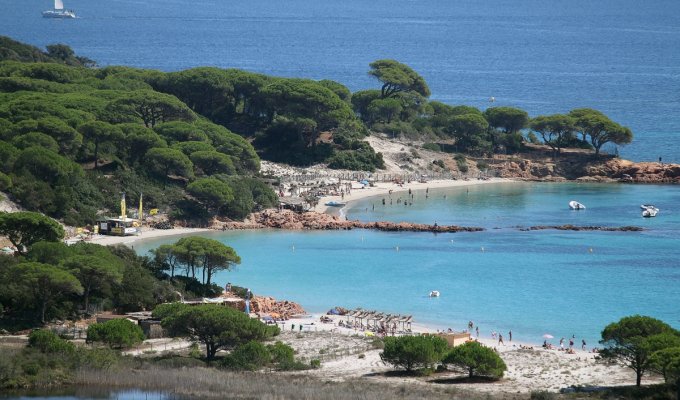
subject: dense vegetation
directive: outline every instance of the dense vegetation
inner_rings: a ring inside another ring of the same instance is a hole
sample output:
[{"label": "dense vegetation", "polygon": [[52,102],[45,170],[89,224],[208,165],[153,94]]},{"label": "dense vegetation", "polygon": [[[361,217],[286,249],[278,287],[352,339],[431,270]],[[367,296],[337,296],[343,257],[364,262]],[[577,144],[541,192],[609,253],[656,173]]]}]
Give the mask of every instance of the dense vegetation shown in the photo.
[{"label": "dense vegetation", "polygon": [[268,207],[275,204],[276,197],[271,189],[254,176],[259,170],[259,158],[247,140],[197,114],[173,95],[155,91],[149,82],[159,81],[165,75],[157,72],[122,68],[86,69],[66,46],[49,47],[47,54],[2,37],[0,55],[6,60],[0,63],[0,190],[8,192],[23,207],[61,219],[70,226],[94,222],[98,210],[118,211],[117,202],[120,192],[127,192],[129,197],[137,198],[142,190],[147,206],[168,210],[177,218],[192,218],[218,214],[240,219],[257,206]]},{"label": "dense vegetation", "polygon": [[[137,255],[133,250],[121,245],[108,247],[83,242],[70,246],[60,242],[64,233],[59,225],[56,233],[50,218],[29,212],[0,214],[0,232],[12,231],[24,253],[16,257],[0,256],[0,326],[11,330],[39,325],[55,319],[76,319],[83,315],[103,310],[126,312],[152,309],[158,304],[184,297],[212,296],[220,294],[222,289],[209,280],[215,272],[228,269],[241,260],[232,248],[214,240],[198,237],[186,237],[171,245],[160,247],[151,258]],[[106,326],[104,331],[92,331],[92,340],[121,345],[127,344],[107,336]],[[168,261],[184,270],[188,276],[174,276],[174,270],[169,270]],[[202,281],[197,280],[196,276],[202,276]]]},{"label": "dense vegetation", "polygon": [[453,106],[429,100],[430,91],[424,79],[409,67],[394,60],[379,60],[370,64],[368,73],[378,81],[379,88],[352,93],[338,82],[273,77],[239,70],[204,67],[169,73],[125,67],[91,68],[94,62],[75,55],[67,45],[50,45],[45,52],[0,36],[0,191],[7,192],[25,208],[45,213],[74,226],[93,222],[98,211],[117,210],[116,202],[121,191],[136,199],[143,191],[147,206],[169,210],[174,218],[207,220],[212,214],[241,219],[257,207],[269,207],[276,203],[275,193],[257,178],[260,158],[297,165],[325,162],[330,167],[372,171],[384,167],[383,157],[362,140],[371,131],[422,139],[437,147],[477,156],[519,152],[527,141],[550,145],[556,157],[564,147],[592,148],[597,155],[606,143],[625,144],[632,140],[632,132],[593,109],[575,109],[569,113],[530,118],[525,111],[510,107],[492,107],[484,111],[468,106]]}]

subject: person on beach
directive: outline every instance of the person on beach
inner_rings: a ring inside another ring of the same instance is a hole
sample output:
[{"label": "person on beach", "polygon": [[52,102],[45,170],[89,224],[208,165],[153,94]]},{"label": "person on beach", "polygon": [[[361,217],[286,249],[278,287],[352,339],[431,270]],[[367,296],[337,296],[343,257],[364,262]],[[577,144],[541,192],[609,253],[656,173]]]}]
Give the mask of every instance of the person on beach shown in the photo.
[{"label": "person on beach", "polygon": [[[472,330],[474,325],[473,321],[470,320],[468,323],[468,329],[471,331]],[[436,225],[436,222],[435,223]]]},{"label": "person on beach", "polygon": [[570,338],[569,345],[569,350],[573,350],[574,342],[573,337],[571,340]]},{"label": "person on beach", "polygon": [[510,330],[508,334],[509,338],[509,342],[512,342],[512,331]]},{"label": "person on beach", "polygon": [[292,324],[291,326],[291,330],[294,331],[295,327],[295,324]]},{"label": "person on beach", "polygon": [[476,332],[476,337],[479,338],[479,328],[478,326],[475,328]]},{"label": "person on beach", "polygon": [[585,351],[586,349],[586,342],[583,338],[582,340],[582,350]]},{"label": "person on beach", "polygon": [[560,340],[560,347],[563,351],[564,349],[564,342],[565,338],[563,336]]},{"label": "person on beach", "polygon": [[502,334],[499,334],[498,337],[498,345],[504,345]]},{"label": "person on beach", "polygon": [[299,330],[301,333],[303,329],[303,325],[301,324],[299,324]]}]

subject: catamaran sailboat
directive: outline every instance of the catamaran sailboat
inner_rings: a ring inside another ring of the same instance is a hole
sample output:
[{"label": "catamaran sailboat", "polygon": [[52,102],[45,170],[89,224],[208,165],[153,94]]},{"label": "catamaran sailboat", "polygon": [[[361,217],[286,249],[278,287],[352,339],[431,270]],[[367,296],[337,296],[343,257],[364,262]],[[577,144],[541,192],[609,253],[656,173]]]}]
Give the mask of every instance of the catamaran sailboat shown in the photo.
[{"label": "catamaran sailboat", "polygon": [[54,9],[45,11],[42,13],[43,17],[48,18],[76,18],[75,12],[71,10],[64,10],[63,0],[54,0]]}]

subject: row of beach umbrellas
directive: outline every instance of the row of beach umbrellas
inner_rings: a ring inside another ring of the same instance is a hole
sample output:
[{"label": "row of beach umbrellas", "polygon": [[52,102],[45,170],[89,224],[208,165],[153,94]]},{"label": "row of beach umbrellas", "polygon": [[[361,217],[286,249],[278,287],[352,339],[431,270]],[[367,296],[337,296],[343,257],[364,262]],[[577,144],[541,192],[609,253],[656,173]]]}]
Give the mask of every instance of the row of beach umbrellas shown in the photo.
[{"label": "row of beach umbrellas", "polygon": [[[349,323],[351,317],[355,322],[359,319],[359,323],[363,325],[363,320],[366,320],[366,324],[368,328],[377,328],[379,327],[400,325],[403,330],[411,328],[411,324],[413,319],[411,315],[407,315],[403,316],[398,314],[389,314],[373,311],[362,310],[361,308],[356,308],[358,309],[348,311],[345,315]],[[374,324],[371,326],[371,321]]]}]

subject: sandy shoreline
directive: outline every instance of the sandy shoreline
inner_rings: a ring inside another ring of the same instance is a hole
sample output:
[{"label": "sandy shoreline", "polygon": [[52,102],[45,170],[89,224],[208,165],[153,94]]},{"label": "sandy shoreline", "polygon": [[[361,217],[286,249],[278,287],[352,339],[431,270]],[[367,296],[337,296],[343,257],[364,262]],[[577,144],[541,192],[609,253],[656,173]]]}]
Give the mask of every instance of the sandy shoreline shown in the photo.
[{"label": "sandy shoreline", "polygon": [[472,180],[434,180],[426,182],[422,182],[412,181],[407,183],[399,184],[388,182],[380,182],[374,183],[374,186],[364,188],[357,182],[352,182],[352,188],[351,193],[340,196],[331,196],[323,197],[313,211],[321,213],[332,212],[340,208],[327,206],[326,203],[333,201],[346,203],[345,207],[349,206],[354,202],[371,197],[388,196],[391,190],[393,194],[408,192],[408,190],[419,190],[460,187],[488,184],[514,182],[514,180],[503,178],[490,178],[486,180],[470,179]]},{"label": "sandy shoreline", "polygon": [[176,228],[164,230],[149,228],[144,228],[140,234],[132,236],[117,236],[95,235],[86,242],[102,245],[104,246],[121,244],[129,246],[138,241],[143,240],[165,237],[182,236],[195,234],[199,234],[207,232],[212,232],[213,230],[205,228]]},{"label": "sandy shoreline", "polygon": [[[542,390],[554,392],[573,386],[617,386],[634,384],[635,378],[633,370],[601,361],[596,353],[583,351],[575,344],[573,354],[556,349],[545,349],[534,344],[509,340],[504,336],[505,344],[499,346],[498,341],[483,335],[477,340],[486,346],[496,349],[508,368],[504,378],[498,382],[480,383],[456,383],[456,387],[495,394],[508,393],[526,393]],[[302,359],[321,359],[322,368],[307,372],[324,380],[343,381],[367,379],[396,384],[433,384],[427,380],[444,380],[460,378],[465,375],[459,371],[446,372],[426,379],[414,377],[391,377],[385,373],[394,369],[380,360],[380,350],[372,346],[374,334],[338,326],[340,320],[347,320],[346,316],[331,316],[333,323],[320,323],[321,314],[314,314],[304,318],[295,318],[278,325],[282,328],[282,334],[277,338],[294,347]],[[436,330],[420,324],[412,324],[413,333],[436,333]],[[644,383],[659,382],[659,377],[647,376]],[[558,344],[559,339],[553,339],[553,345]],[[568,339],[564,346],[568,349]]]}]

